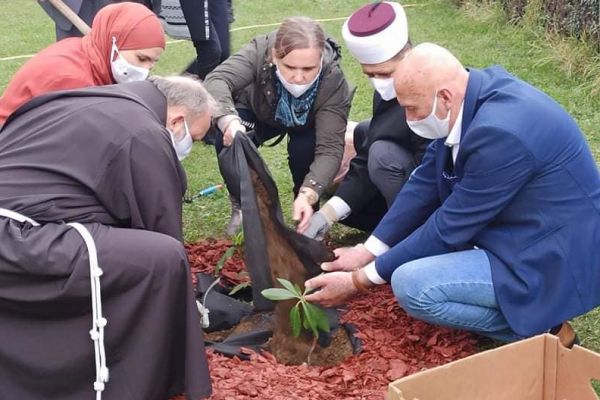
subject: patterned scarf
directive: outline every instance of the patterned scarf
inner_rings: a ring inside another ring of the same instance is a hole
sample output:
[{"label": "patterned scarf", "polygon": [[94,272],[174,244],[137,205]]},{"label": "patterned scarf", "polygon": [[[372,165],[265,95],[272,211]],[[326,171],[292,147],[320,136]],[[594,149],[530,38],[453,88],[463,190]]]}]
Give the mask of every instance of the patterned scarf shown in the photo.
[{"label": "patterned scarf", "polygon": [[273,74],[276,84],[278,99],[275,115],[275,121],[280,123],[288,128],[305,125],[317,95],[321,78],[321,74],[310,88],[303,94],[297,98],[287,91],[274,73]]}]

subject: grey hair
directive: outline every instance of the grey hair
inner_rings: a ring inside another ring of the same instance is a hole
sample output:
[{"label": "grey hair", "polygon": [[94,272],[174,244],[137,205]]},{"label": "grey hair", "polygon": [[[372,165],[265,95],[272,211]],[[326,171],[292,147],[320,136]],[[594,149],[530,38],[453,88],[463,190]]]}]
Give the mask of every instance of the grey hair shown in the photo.
[{"label": "grey hair", "polygon": [[182,107],[186,109],[186,114],[192,119],[200,116],[208,112],[213,115],[218,109],[218,104],[199,80],[190,76],[167,76],[163,77],[154,75],[147,78],[154,84],[160,92],[164,94],[166,98],[168,107]]}]

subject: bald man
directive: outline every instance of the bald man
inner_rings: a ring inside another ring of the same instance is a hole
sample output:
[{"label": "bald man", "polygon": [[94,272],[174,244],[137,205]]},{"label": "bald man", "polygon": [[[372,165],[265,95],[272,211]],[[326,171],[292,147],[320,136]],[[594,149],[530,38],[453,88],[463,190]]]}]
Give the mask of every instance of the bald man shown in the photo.
[{"label": "bald man", "polygon": [[557,334],[565,346],[573,346],[577,337],[567,321],[600,305],[600,247],[600,174],[583,135],[571,117],[550,97],[498,67],[467,70],[447,49],[426,43],[415,47],[397,68],[394,77],[397,100],[406,110],[407,123],[416,134],[434,140],[425,155],[422,165],[417,168],[365,245],[337,252],[339,257],[335,262],[323,264],[323,270],[338,271],[308,280],[305,286],[323,288],[306,299],[328,305],[337,304],[358,290],[365,291],[375,285],[390,282],[399,304],[412,316],[435,324],[473,331],[503,341],[511,341],[548,331]]}]

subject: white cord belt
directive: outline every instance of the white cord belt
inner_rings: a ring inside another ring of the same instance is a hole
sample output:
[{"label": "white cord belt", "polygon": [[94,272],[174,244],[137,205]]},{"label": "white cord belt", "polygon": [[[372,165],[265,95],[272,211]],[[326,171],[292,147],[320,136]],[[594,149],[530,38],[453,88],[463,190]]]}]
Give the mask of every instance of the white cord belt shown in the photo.
[{"label": "white cord belt", "polygon": [[[80,234],[84,241],[88,250],[90,275],[92,310],[92,328],[89,333],[94,344],[96,373],[96,379],[93,385],[96,395],[96,400],[101,400],[102,393],[109,378],[109,372],[106,362],[106,353],[104,343],[104,328],[107,323],[107,319],[102,316],[102,308],[100,278],[103,272],[100,268],[98,262],[97,251],[94,240],[89,231],[81,223],[67,223]],[[41,225],[30,218],[16,212],[2,208],[0,208],[0,216],[6,217],[23,223],[28,222],[35,227]]]}]

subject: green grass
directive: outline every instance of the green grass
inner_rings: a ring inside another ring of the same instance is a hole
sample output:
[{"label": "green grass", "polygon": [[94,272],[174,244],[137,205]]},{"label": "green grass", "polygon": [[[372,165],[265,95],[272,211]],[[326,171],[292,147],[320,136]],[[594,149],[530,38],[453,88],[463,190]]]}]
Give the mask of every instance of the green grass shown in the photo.
[{"label": "green grass", "polygon": [[[600,101],[597,86],[600,67],[597,54],[595,63],[580,63],[591,54],[584,46],[574,44],[572,40],[561,40],[549,37],[539,29],[509,25],[498,7],[487,1],[470,2],[458,10],[449,0],[405,0],[412,42],[432,41],[447,47],[467,66],[484,67],[494,64],[501,64],[509,71],[545,91],[565,107],[575,118],[586,135],[596,159],[600,161]],[[236,20],[232,37],[232,49],[237,49],[255,35],[275,29],[271,27],[245,28],[254,25],[276,23],[288,15],[306,15],[319,19],[347,16],[366,0],[270,0],[267,8],[264,2],[248,0],[234,0]],[[54,41],[53,26],[36,2],[0,0],[4,17],[0,21],[0,58],[34,53]],[[185,240],[194,241],[209,237],[222,237],[229,213],[227,194],[223,191],[184,207]],[[192,154],[184,163],[188,174],[189,186],[193,191],[222,181],[216,166],[214,148],[197,144]],[[274,148],[261,149],[280,190],[283,208],[288,222],[292,201],[290,194],[291,178],[288,171],[284,143]],[[344,50],[343,67],[349,81],[358,88],[351,112],[351,119],[360,120],[369,116],[371,90],[357,65]],[[170,44],[154,72],[160,74],[180,73],[195,53],[189,42],[175,42]],[[576,319],[575,324],[585,347],[600,352],[600,309]],[[25,60],[20,59],[9,61],[0,60],[0,92],[4,88],[14,72]],[[349,243],[360,239],[355,232],[335,228],[336,243]],[[322,22],[326,30],[341,42],[341,20]]]}]

